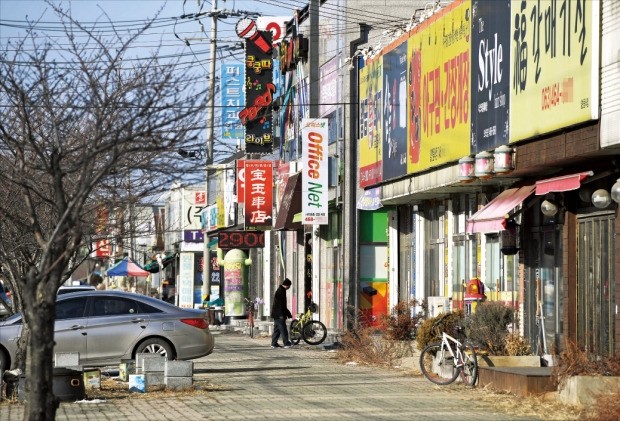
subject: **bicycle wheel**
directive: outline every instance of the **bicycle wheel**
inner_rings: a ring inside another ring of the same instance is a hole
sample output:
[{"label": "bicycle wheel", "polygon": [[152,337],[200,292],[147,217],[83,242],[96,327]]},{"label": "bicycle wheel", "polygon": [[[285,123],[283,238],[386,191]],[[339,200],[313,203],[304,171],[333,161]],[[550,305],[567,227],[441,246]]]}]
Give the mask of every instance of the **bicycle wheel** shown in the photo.
[{"label": "bicycle wheel", "polygon": [[311,345],[318,345],[322,343],[325,339],[327,335],[327,330],[324,324],[317,320],[312,320],[305,324],[302,329],[302,337],[305,342]]},{"label": "bicycle wheel", "polygon": [[252,338],[254,338],[254,328],[255,330],[254,321],[254,316],[252,312],[250,312],[248,316],[248,326],[250,330],[249,335]]},{"label": "bicycle wheel", "polygon": [[301,325],[297,319],[293,319],[291,322],[290,329],[289,338],[291,342],[295,345],[299,344],[301,340],[302,336],[301,329]]},{"label": "bicycle wheel", "polygon": [[446,346],[441,343],[433,343],[425,347],[420,356],[420,368],[424,376],[430,381],[439,385],[446,385],[455,381],[459,373],[454,364],[454,359]]},{"label": "bicycle wheel", "polygon": [[459,369],[460,376],[463,382],[467,386],[474,386],[477,380],[478,371],[477,356],[474,348],[470,345],[465,344],[459,354],[459,359],[461,359]]}]

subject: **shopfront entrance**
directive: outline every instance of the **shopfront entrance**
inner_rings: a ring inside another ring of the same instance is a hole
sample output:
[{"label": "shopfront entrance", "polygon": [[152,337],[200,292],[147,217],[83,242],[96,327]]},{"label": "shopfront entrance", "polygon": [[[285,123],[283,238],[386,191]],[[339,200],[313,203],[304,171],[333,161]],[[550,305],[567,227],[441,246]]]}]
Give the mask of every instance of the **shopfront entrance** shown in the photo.
[{"label": "shopfront entrance", "polygon": [[527,335],[532,341],[538,354],[547,354],[559,349],[563,331],[562,316],[562,258],[563,254],[561,234],[562,226],[553,224],[532,228],[531,239],[527,244],[526,251],[529,264],[529,274],[525,292],[526,296],[525,304],[527,308],[525,312]]},{"label": "shopfront entrance", "polygon": [[600,355],[614,355],[615,310],[614,271],[615,252],[614,243],[614,228],[615,216],[613,212],[600,213],[577,216],[577,256],[576,321],[577,333],[576,342],[582,347],[593,353]]}]

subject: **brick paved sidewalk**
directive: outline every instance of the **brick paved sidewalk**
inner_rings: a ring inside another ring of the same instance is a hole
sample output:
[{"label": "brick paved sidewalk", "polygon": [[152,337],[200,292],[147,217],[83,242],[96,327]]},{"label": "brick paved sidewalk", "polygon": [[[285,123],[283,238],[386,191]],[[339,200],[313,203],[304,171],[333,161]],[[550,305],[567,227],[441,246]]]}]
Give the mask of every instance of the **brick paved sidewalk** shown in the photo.
[{"label": "brick paved sidewalk", "polygon": [[[243,420],[286,420],[295,419],[330,420],[334,419],[369,420],[527,420],[548,419],[551,417],[517,416],[496,408],[496,403],[474,399],[477,393],[458,385],[443,387],[434,386],[421,377],[409,375],[401,371],[341,364],[332,360],[333,353],[323,351],[321,347],[302,345],[289,349],[271,349],[267,337],[253,339],[236,333],[216,332],[216,350],[211,356],[195,360],[194,382],[202,390],[192,393],[160,393],[132,394],[125,398],[111,399],[98,403],[62,403],[57,413],[57,420]],[[23,418],[23,404],[0,404],[0,420],[16,420]]]}]

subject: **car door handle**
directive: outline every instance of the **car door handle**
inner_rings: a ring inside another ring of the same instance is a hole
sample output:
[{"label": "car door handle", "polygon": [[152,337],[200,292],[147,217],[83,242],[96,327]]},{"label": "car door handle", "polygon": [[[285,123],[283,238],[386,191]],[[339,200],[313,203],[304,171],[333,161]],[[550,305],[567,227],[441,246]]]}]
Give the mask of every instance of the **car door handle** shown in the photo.
[{"label": "car door handle", "polygon": [[82,325],[75,325],[71,326],[72,331],[73,330],[77,330],[82,329],[85,327]]},{"label": "car door handle", "polygon": [[134,323],[140,323],[144,322],[144,319],[142,318],[135,318],[137,319],[132,319],[131,322]]}]

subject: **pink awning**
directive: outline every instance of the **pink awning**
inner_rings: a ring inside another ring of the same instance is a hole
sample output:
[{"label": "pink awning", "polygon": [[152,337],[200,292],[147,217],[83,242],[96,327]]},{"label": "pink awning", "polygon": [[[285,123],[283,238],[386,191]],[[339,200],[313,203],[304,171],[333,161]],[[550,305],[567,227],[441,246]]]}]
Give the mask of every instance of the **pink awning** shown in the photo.
[{"label": "pink awning", "polygon": [[466,233],[484,233],[501,231],[505,229],[506,219],[508,213],[522,202],[534,192],[535,185],[519,187],[505,190],[492,200],[483,208],[478,211],[467,221]]},{"label": "pink awning", "polygon": [[561,176],[544,180],[536,181],[536,195],[544,195],[551,192],[561,192],[575,190],[581,186],[581,182],[586,178],[593,175],[592,171],[591,171]]}]

